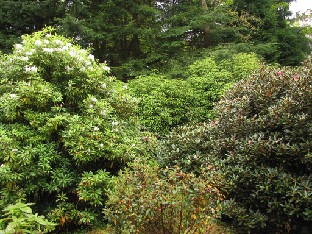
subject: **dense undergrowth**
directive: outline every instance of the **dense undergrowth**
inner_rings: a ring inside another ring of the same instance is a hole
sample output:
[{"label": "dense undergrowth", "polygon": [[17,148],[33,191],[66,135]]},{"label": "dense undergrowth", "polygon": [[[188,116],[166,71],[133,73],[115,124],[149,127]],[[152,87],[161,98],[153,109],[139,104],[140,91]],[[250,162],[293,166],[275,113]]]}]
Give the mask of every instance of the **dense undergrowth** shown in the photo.
[{"label": "dense undergrowth", "polygon": [[139,77],[126,84],[111,77],[107,65],[96,62],[91,54],[48,29],[23,38],[22,44],[16,44],[12,54],[1,55],[0,64],[0,165],[0,233],[20,233],[73,232],[78,229],[86,230],[104,223],[110,226],[110,231],[120,233],[306,233],[311,229],[312,211],[311,169],[312,104],[311,57],[302,66],[278,68],[260,64],[260,59],[254,54],[240,53],[220,60],[213,55],[195,62],[188,68],[187,79],[173,79],[157,74]]}]

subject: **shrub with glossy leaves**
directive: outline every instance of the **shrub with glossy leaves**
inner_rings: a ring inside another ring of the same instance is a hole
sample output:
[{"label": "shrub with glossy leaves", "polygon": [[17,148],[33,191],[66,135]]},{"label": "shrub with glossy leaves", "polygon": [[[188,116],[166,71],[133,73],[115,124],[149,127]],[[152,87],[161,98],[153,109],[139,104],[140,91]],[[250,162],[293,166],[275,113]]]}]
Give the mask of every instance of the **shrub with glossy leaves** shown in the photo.
[{"label": "shrub with glossy leaves", "polygon": [[[219,119],[209,124],[177,128],[162,144],[159,160],[165,165],[177,164],[186,170],[197,171],[200,164],[210,172],[215,185],[229,198],[235,199],[237,203],[246,213],[226,211],[223,215],[229,217],[246,232],[251,231],[270,232],[278,230],[282,232],[293,230],[297,232],[302,232],[309,229],[312,218],[312,184],[311,180],[312,164],[311,158],[312,142],[312,101],[311,58],[302,67],[275,69],[268,67],[263,67],[256,73],[247,79],[236,84],[217,105],[215,109]],[[253,216],[248,214],[258,214]]]},{"label": "shrub with glossy leaves", "polygon": [[113,189],[109,190],[107,205],[104,211],[107,219],[112,223],[118,233],[201,233],[225,233],[225,229],[221,226],[217,224],[216,218],[219,218],[220,208],[219,202],[223,200],[223,195],[213,186],[203,178],[196,177],[194,174],[184,172],[177,168],[168,168],[162,169],[155,165],[145,162],[135,162],[127,169],[121,172],[113,181]]},{"label": "shrub with glossy leaves", "polygon": [[[55,220],[60,221],[63,225],[70,221],[64,214],[66,209],[78,213],[85,208],[91,209],[95,206],[103,204],[105,186],[107,179],[103,170],[115,172],[128,161],[133,159],[140,149],[141,139],[135,114],[136,102],[128,93],[124,84],[109,76],[109,68],[104,64],[99,64],[88,51],[72,44],[70,40],[54,34],[49,28],[31,35],[23,36],[22,43],[15,45],[12,55],[1,55],[0,60],[0,188],[1,195],[0,210],[20,197],[24,197],[28,201],[36,203],[36,208],[48,212],[52,210],[53,216],[60,214]],[[92,186],[86,186],[89,179]],[[62,205],[67,208],[61,209]]]}]

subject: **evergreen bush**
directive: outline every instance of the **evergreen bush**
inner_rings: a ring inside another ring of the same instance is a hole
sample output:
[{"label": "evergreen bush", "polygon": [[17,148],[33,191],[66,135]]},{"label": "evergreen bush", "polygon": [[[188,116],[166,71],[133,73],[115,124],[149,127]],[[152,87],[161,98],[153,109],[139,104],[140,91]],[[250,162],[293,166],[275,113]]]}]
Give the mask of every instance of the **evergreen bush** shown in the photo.
[{"label": "evergreen bush", "polygon": [[223,209],[224,216],[231,220],[244,231],[260,232],[289,231],[304,232],[304,229],[309,230],[311,222],[312,193],[311,182],[312,160],[311,156],[312,144],[312,123],[311,119],[312,104],[311,57],[302,67],[277,69],[264,66],[257,73],[238,83],[230,89],[214,109],[219,117],[214,121],[196,126],[187,126],[178,128],[161,143],[161,148],[158,158],[162,165],[170,166],[177,165],[185,170],[198,172],[198,167],[202,165],[211,175],[211,182],[223,192],[228,200],[227,206],[231,208],[231,199],[235,199],[235,209]]}]

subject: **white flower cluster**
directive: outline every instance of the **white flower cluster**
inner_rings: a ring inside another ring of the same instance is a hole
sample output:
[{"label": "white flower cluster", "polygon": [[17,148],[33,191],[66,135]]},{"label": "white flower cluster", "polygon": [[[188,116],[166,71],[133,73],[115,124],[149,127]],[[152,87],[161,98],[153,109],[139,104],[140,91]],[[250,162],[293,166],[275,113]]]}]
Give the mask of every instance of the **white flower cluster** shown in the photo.
[{"label": "white flower cluster", "polygon": [[25,66],[25,71],[28,72],[37,72],[37,70],[38,70],[36,66]]},{"label": "white flower cluster", "polygon": [[106,116],[107,115],[107,111],[105,110],[101,110],[100,114],[103,116]]},{"label": "white flower cluster", "polygon": [[37,46],[41,46],[42,42],[40,40],[36,40],[34,44]]},{"label": "white flower cluster", "polygon": [[92,102],[97,102],[97,98],[93,97],[91,99]]},{"label": "white flower cluster", "polygon": [[[31,59],[34,54],[38,54],[43,53],[47,55],[53,55],[54,53],[58,53],[58,56],[63,55],[63,57],[71,60],[73,65],[78,66],[81,72],[86,72],[90,73],[97,72],[98,67],[104,72],[109,72],[110,68],[106,65],[106,61],[98,66],[95,60],[95,56],[88,51],[75,46],[68,41],[64,40],[60,37],[55,36],[52,34],[48,33],[42,38],[38,38],[31,42],[30,46],[28,40],[23,40],[22,43],[15,45],[15,50],[18,55],[16,59],[27,62]],[[30,64],[30,65],[25,67],[25,72],[37,72],[38,69]],[[72,70],[67,64],[66,68],[67,72]],[[105,88],[106,84],[102,87]]]},{"label": "white flower cluster", "polygon": [[108,66],[104,65],[102,67],[104,71],[105,71],[109,72],[110,70],[110,68]]},{"label": "white flower cluster", "polygon": [[13,93],[14,94],[11,94],[9,95],[11,99],[17,98],[17,95]]},{"label": "white flower cluster", "polygon": [[53,48],[44,48],[42,49],[44,52],[51,53],[52,53],[56,50]]},{"label": "white flower cluster", "polygon": [[26,56],[22,56],[19,58],[23,61],[28,61],[30,59]]},{"label": "white flower cluster", "polygon": [[99,127],[94,127],[94,131],[99,131]]},{"label": "white flower cluster", "polygon": [[112,126],[116,126],[120,123],[117,121],[113,121],[112,124]]},{"label": "white flower cluster", "polygon": [[15,47],[16,50],[19,51],[23,49],[23,45],[19,44],[16,44]]}]

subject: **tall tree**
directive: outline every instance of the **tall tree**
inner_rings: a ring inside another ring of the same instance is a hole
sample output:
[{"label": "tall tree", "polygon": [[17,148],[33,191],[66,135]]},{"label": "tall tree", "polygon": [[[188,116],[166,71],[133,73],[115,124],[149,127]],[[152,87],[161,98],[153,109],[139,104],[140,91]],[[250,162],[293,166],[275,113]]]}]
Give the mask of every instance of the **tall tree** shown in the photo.
[{"label": "tall tree", "polygon": [[262,22],[258,27],[258,31],[254,34],[252,39],[256,43],[268,43],[272,44],[271,51],[267,56],[266,59],[271,62],[278,62],[284,65],[298,65],[309,51],[308,42],[300,28],[295,29],[290,27],[289,23],[287,21],[287,17],[291,15],[289,8],[289,3],[295,0],[234,0],[233,8],[241,14],[246,12],[259,18]]},{"label": "tall tree", "polygon": [[6,0],[4,1],[0,1],[0,48],[3,52],[7,52],[11,50],[13,44],[20,40],[20,36],[24,34],[28,34],[42,29],[44,26],[53,25],[56,17],[63,17],[63,10],[60,8],[62,0],[19,0],[15,1],[11,0]]},{"label": "tall tree", "polygon": [[117,66],[129,59],[135,59],[142,58],[151,51],[153,50],[153,42],[160,29],[160,24],[157,20],[157,16],[158,12],[156,6],[156,1],[148,0],[132,0],[127,1],[117,0],[99,0],[95,1],[87,0],[81,0],[69,3],[67,7],[66,17],[59,20],[60,27],[60,31],[67,36],[74,37],[78,43],[87,44],[92,47],[96,56],[101,61],[109,59],[112,65]]}]

